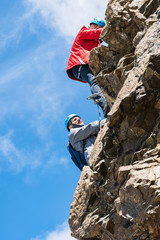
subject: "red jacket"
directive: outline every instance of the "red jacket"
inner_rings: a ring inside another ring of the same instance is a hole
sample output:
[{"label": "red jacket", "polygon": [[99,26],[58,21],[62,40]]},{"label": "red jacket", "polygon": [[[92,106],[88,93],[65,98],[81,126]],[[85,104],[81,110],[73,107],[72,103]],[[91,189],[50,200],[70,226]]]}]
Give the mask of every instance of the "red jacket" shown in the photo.
[{"label": "red jacket", "polygon": [[70,56],[68,62],[67,69],[67,73],[70,79],[78,80],[73,75],[71,69],[75,66],[77,65],[88,64],[89,60],[89,54],[91,49],[100,45],[100,41],[99,40],[102,29],[103,28],[95,29],[91,29],[84,26],[83,26],[77,35],[72,46]]}]

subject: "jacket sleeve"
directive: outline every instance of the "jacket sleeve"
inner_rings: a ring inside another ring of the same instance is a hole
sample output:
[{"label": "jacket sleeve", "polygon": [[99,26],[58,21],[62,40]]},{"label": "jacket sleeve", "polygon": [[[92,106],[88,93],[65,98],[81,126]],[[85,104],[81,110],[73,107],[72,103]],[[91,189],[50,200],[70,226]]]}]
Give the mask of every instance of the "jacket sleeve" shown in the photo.
[{"label": "jacket sleeve", "polygon": [[97,29],[93,29],[85,28],[81,30],[80,34],[83,39],[91,39],[91,40],[95,39],[99,39],[100,37],[100,33],[101,35],[102,28]]},{"label": "jacket sleeve", "polygon": [[101,120],[101,126],[103,127],[106,122],[106,119],[102,119],[104,120]]},{"label": "jacket sleeve", "polygon": [[77,128],[72,128],[70,131],[69,137],[69,141],[73,144],[74,144],[80,141],[84,140],[93,135],[97,134],[100,129],[100,125],[99,121],[94,121],[96,122],[93,122],[87,125]]}]

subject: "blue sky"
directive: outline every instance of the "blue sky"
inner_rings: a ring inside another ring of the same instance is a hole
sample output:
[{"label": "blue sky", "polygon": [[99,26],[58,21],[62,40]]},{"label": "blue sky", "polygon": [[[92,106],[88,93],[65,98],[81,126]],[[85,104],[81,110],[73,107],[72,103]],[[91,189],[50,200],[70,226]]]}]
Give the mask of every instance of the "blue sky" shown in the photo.
[{"label": "blue sky", "polygon": [[71,113],[79,113],[86,124],[99,118],[97,108],[91,101],[87,101],[86,97],[90,95],[90,90],[87,84],[80,83],[69,79],[66,74],[66,68],[71,46],[75,36],[82,25],[88,25],[89,21],[94,17],[99,17],[104,18],[107,1],[83,0],[33,0],[17,1],[1,0],[0,5],[0,102],[1,109],[0,116],[0,197],[1,201],[0,208],[0,239],[7,240],[71,240],[70,231],[67,223],[71,204],[73,200],[73,195],[80,176],[80,172],[74,165],[71,160],[66,148],[68,140],[64,122],[67,115]]}]

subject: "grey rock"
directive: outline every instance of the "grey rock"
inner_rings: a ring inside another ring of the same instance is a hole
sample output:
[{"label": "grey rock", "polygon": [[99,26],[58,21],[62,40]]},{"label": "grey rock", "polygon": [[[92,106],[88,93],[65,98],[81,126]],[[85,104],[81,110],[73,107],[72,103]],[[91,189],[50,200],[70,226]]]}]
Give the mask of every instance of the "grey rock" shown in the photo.
[{"label": "grey rock", "polygon": [[103,30],[101,36],[108,44],[108,46],[103,46],[92,50],[90,56],[90,67],[96,76],[96,80],[103,92],[108,102],[111,109],[105,125],[99,133],[90,157],[90,167],[84,167],[74,197],[70,212],[69,222],[72,234],[78,240],[158,240],[160,239],[160,124],[160,11],[160,0],[109,0],[106,12],[107,24]]}]

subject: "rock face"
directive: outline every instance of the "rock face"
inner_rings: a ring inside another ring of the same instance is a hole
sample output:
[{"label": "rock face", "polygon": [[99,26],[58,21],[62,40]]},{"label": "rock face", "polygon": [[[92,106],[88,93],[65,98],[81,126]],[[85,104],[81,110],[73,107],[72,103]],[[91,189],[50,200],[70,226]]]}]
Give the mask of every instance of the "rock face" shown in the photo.
[{"label": "rock face", "polygon": [[70,212],[69,222],[72,234],[77,240],[160,240],[160,0],[109,0],[106,12],[106,18],[107,24],[103,30],[101,35],[102,39],[108,43],[108,47],[104,46],[93,49],[90,55],[90,66],[96,77],[98,83],[107,99],[111,109],[105,125],[98,135],[95,145],[90,158],[90,167],[84,167],[76,190]]}]

